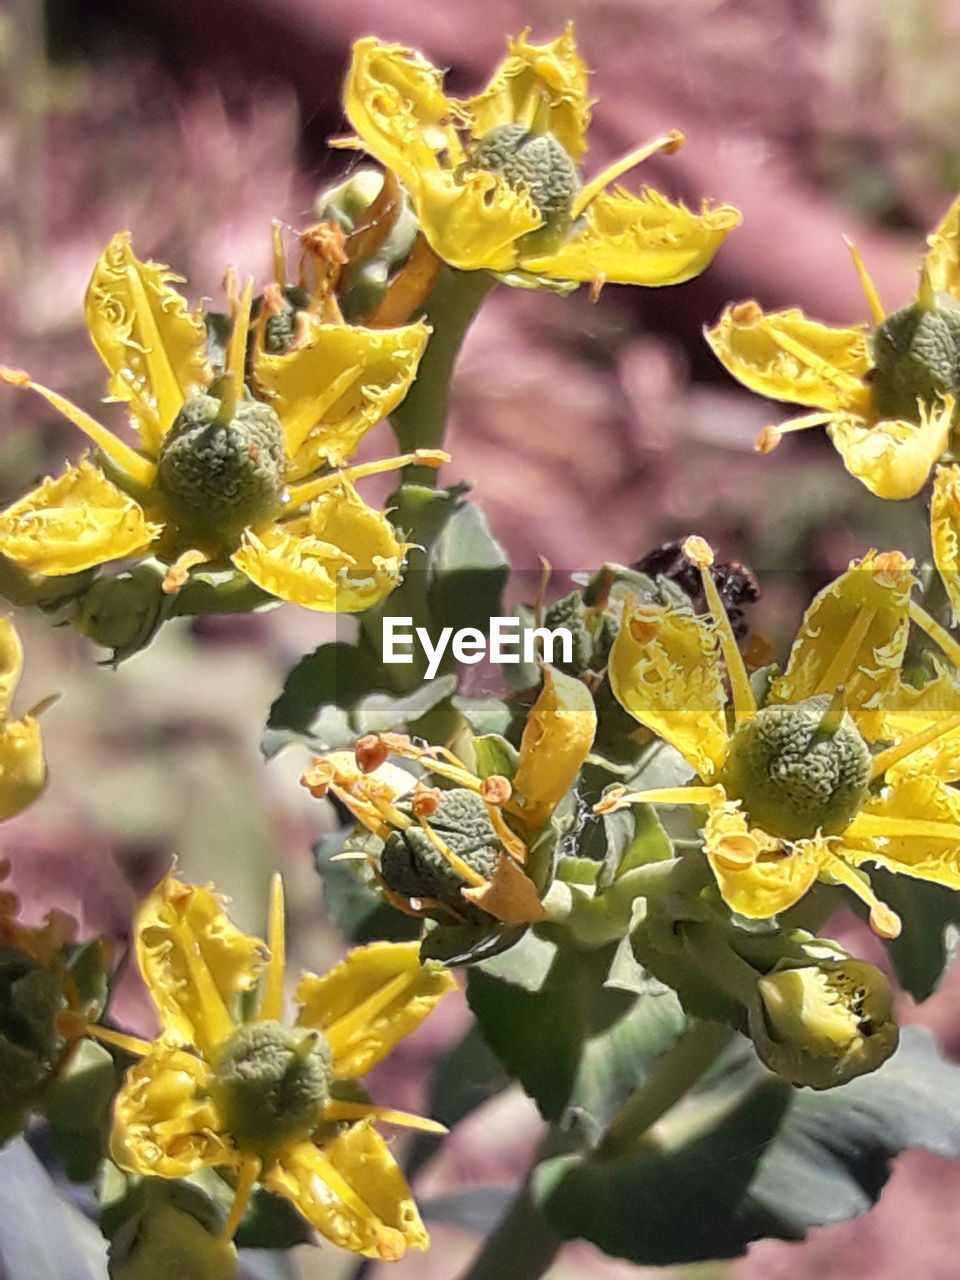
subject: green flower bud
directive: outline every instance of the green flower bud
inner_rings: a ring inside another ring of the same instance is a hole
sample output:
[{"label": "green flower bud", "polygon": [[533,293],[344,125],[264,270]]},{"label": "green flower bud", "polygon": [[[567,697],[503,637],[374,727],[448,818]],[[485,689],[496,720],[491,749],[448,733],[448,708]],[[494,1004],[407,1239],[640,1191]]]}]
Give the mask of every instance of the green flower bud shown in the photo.
[{"label": "green flower bud", "polygon": [[871,383],[871,401],[873,410],[879,417],[918,422],[917,401],[933,406],[941,396],[960,391],[960,307],[950,296],[936,295],[935,306],[928,306],[915,302],[888,315],[874,333],[872,339],[874,366]]},{"label": "green flower bud", "polygon": [[267,404],[251,400],[236,400],[229,387],[224,386],[222,398],[210,393],[188,398],[163,441],[158,463],[157,484],[171,518],[189,535],[227,550],[235,545],[243,528],[270,515],[280,503],[285,481],[285,455],[282,424]]},{"label": "green flower bud", "polygon": [[110,1248],[109,1271],[110,1280],[234,1280],[238,1273],[237,1254],[233,1244],[208,1231],[192,1214],[169,1203],[158,1202],[150,1205],[137,1221],[134,1234],[122,1233]]},{"label": "green flower bud", "polygon": [[[412,825],[403,830],[394,830],[386,839],[380,861],[381,874],[387,886],[407,898],[432,899],[448,904],[467,921],[478,923],[490,917],[462,897],[461,889],[468,887],[458,873],[421,827]],[[479,795],[465,788],[454,788],[440,793],[439,807],[429,817],[430,826],[458,857],[486,880],[492,878],[503,855],[503,850],[489,817],[486,805]],[[449,915],[441,914],[438,919],[449,920]]]},{"label": "green flower bud", "polygon": [[900,1032],[893,1018],[891,987],[882,973],[872,965],[848,957],[811,966],[776,969],[758,981],[759,1009],[751,1015],[751,1036],[763,1062],[791,1083],[821,1089],[833,1087],[879,1067],[895,1050]]},{"label": "green flower bud", "polygon": [[790,840],[809,838],[820,831],[827,835],[841,832],[854,818],[865,796],[870,779],[871,753],[857,728],[836,697],[818,695],[795,704],[767,706],[734,732],[721,780],[729,796],[742,802],[751,824],[777,837]]},{"label": "green flower bud", "polygon": [[263,342],[264,349],[268,354],[281,355],[290,350],[297,335],[297,312],[305,309],[309,306],[311,299],[308,290],[295,286],[287,286],[279,290],[283,305],[281,310],[270,314],[265,320]]},{"label": "green flower bud", "polygon": [[508,123],[491,129],[473,144],[460,171],[483,170],[503,176],[511,186],[526,193],[543,218],[544,226],[524,237],[523,242],[529,242],[529,252],[536,246],[547,252],[547,238],[552,242],[565,235],[570,227],[573,201],[580,185],[576,167],[566,150],[551,133],[534,131],[519,123]]},{"label": "green flower bud", "polygon": [[242,1147],[268,1152],[296,1137],[307,1137],[321,1123],[323,1107],[330,1095],[331,1051],[326,1041],[318,1032],[288,1028],[273,1020],[240,1025],[220,1047],[216,1055],[210,1093],[226,1128]]},{"label": "green flower bud", "polygon": [[145,647],[163,623],[172,599],[161,591],[166,568],[153,559],[140,563],[128,570],[105,574],[95,580],[80,600],[78,610],[73,619],[75,628],[100,645],[112,650],[115,664]]}]

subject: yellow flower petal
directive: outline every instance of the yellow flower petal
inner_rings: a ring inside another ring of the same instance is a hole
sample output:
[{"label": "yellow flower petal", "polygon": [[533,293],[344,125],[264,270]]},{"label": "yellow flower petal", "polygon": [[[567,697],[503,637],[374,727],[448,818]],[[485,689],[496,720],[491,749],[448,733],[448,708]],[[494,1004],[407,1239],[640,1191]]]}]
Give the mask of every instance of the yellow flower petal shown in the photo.
[{"label": "yellow flower petal", "polygon": [[820,693],[833,693],[841,684],[845,687],[847,708],[869,740],[878,736],[882,726],[882,708],[899,687],[900,673],[909,630],[908,601],[916,580],[911,570],[913,564],[898,552],[879,553],[871,552],[818,594],[806,612],[792,649],[785,673],[772,683],[768,701],[775,703],[795,703]]},{"label": "yellow flower petal", "polygon": [[445,993],[457,986],[452,974],[441,968],[425,968],[419,962],[419,943],[376,942],[351,951],[340,964],[323,976],[305,974],[297,987],[296,1000],[301,1007],[297,1024],[321,1031],[329,1041],[333,1052],[333,1072],[339,1078],[354,1078],[364,1074],[402,1039],[416,1028]]},{"label": "yellow flower petal", "polygon": [[435,253],[452,267],[462,270],[508,271],[522,261],[516,242],[541,226],[542,216],[524,192],[513,188],[501,176],[482,170],[467,171],[458,179],[449,171],[426,174],[412,193],[414,206],[423,232]]},{"label": "yellow flower petal", "polygon": [[70,467],[61,477],[44,479],[40,486],[0,514],[0,550],[24,569],[47,575],[59,575],[77,572],[114,559],[141,554],[161,532],[163,527],[147,520],[140,506],[107,479],[99,469],[86,460],[77,467]]},{"label": "yellow flower petal", "polygon": [[535,120],[552,133],[576,163],[586,149],[586,133],[590,118],[586,67],[577,52],[571,23],[559,38],[545,45],[529,45],[526,31],[509,41],[507,56],[496,70],[488,86],[479,94],[458,104],[475,138],[480,138],[490,130],[507,123],[529,123]]},{"label": "yellow flower petal", "polygon": [[914,497],[925,484],[935,463],[947,448],[954,417],[954,400],[949,397],[935,407],[919,406],[920,424],[901,421],[881,421],[872,423],[858,416],[839,415],[828,425],[828,432],[848,471],[879,497],[897,500]]},{"label": "yellow flower petal", "polygon": [[440,169],[440,154],[447,165],[456,166],[464,156],[453,121],[454,106],[442,92],[442,74],[417,51],[397,45],[382,44],[372,37],[356,41],[344,89],[344,103],[347,115],[367,151],[399,176],[416,200],[421,178]]},{"label": "yellow flower petal", "polygon": [[593,697],[583,682],[545,665],[543,671],[543,687],[528,716],[520,744],[518,768],[512,781],[513,793],[507,809],[518,816],[530,831],[538,830],[573,784],[593,743],[597,721]]},{"label": "yellow flower petal", "polygon": [[294,480],[313,473],[323,464],[338,465],[350,458],[364,434],[392,411],[406,393],[415,377],[429,331],[423,323],[381,330],[313,322],[306,344],[280,356],[257,352],[254,378],[283,424],[286,455],[290,460],[287,479]]},{"label": "yellow flower petal", "polygon": [[960,620],[960,468],[956,465],[938,467],[936,471],[931,506],[931,538],[934,561],[943,581],[951,606],[955,626]]},{"label": "yellow flower petal", "polygon": [[399,1260],[407,1248],[425,1249],[429,1242],[411,1192],[385,1141],[369,1121],[361,1121],[345,1129],[335,1140],[320,1147],[304,1142],[286,1150],[278,1161],[264,1171],[261,1180],[266,1189],[289,1198],[301,1214],[325,1237],[346,1250],[387,1261]]},{"label": "yellow flower petal", "polygon": [[675,747],[703,779],[712,780],[726,757],[728,743],[724,692],[718,642],[712,629],[687,610],[654,606],[626,607],[610,657],[608,671],[614,695],[632,716]]},{"label": "yellow flower petal", "polygon": [[241,548],[232,557],[233,563],[260,587],[282,599],[319,611],[347,612],[365,609],[384,599],[399,582],[406,546],[397,539],[396,530],[382,514],[368,507],[346,480],[316,499],[305,516],[279,522],[258,531],[245,534]]},{"label": "yellow flower petal", "polygon": [[29,715],[19,721],[7,721],[0,724],[0,820],[15,816],[36,798],[46,785],[47,773],[39,725],[35,718]]},{"label": "yellow flower petal", "polygon": [[[937,777],[926,773],[898,777],[876,797],[871,797],[843,835],[845,860],[853,863],[872,862],[890,870],[960,889],[960,792],[942,783]],[[944,824],[943,834],[932,834],[928,823]],[[907,824],[916,824],[915,834],[909,831]],[[888,833],[879,835],[886,823]]]},{"label": "yellow flower petal", "polygon": [[940,223],[928,238],[929,249],[924,261],[925,273],[934,291],[947,293],[960,300],[960,196],[952,202]]},{"label": "yellow flower petal", "polygon": [[[880,738],[899,742],[960,713],[960,689],[956,673],[934,660],[936,675],[919,689],[900,682],[893,696],[884,699],[883,720]],[[960,780],[960,728],[947,732],[905,757],[885,772],[886,781],[891,782],[904,775],[927,773],[947,783]]]},{"label": "yellow flower petal", "polygon": [[755,302],[747,302],[726,309],[715,327],[704,332],[716,356],[729,372],[748,388],[770,398],[830,410],[855,410],[866,403],[868,392],[861,380],[871,365],[864,327],[832,328],[807,319],[799,309],[765,314]]},{"label": "yellow flower petal", "polygon": [[137,919],[136,953],[138,965],[169,1037],[195,1044],[206,1054],[231,1031],[230,1007],[236,995],[253,989],[263,968],[266,948],[262,941],[239,931],[224,914],[221,899],[209,887],[185,885],[168,874],[141,906]]},{"label": "yellow flower petal", "polygon": [[209,1069],[199,1057],[179,1046],[159,1040],[150,1054],[129,1069],[115,1102],[110,1156],[122,1167],[145,1176],[186,1177],[204,1165],[233,1164],[235,1157],[227,1142],[219,1134],[220,1120],[207,1093]]},{"label": "yellow flower petal", "polygon": [[704,848],[724,900],[732,910],[748,918],[765,919],[786,910],[797,902],[809,889],[817,878],[827,843],[818,838],[787,845],[756,829],[750,829],[744,816],[737,805],[726,803],[711,810],[704,831]]},{"label": "yellow flower petal", "polygon": [[596,197],[588,206],[582,223],[555,253],[541,257],[521,255],[520,264],[525,271],[556,280],[623,283],[650,286],[677,284],[698,274],[709,264],[723,240],[742,221],[739,212],[730,206],[711,207],[705,201],[699,214],[672,203],[652,188],[644,188],[639,197],[619,188]]},{"label": "yellow flower petal", "polygon": [[23,666],[23,648],[18,632],[9,618],[0,618],[0,718],[5,718],[9,711],[13,695],[19,682]]},{"label": "yellow flower petal", "polygon": [[199,313],[190,313],[182,296],[169,283],[182,280],[162,264],[139,261],[132,251],[129,232],[115,234],[96,265],[86,296],[85,313],[90,336],[111,375],[107,387],[112,398],[129,403],[141,435],[142,446],[154,457],[184,400],[209,383],[210,371],[206,361],[206,332]]}]

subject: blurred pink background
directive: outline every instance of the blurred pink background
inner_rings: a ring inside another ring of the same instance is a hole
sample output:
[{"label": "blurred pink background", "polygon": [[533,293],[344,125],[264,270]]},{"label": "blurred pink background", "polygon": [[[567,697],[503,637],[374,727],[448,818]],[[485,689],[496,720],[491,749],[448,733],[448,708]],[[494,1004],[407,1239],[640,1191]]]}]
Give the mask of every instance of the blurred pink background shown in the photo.
[{"label": "blurred pink background", "polygon": [[[697,530],[721,553],[769,573],[757,625],[782,646],[812,590],[870,545],[926,553],[923,504],[882,504],[844,474],[827,440],[813,431],[760,459],[751,442],[777,410],[737,388],[714,362],[699,333],[729,299],[798,306],[827,322],[856,323],[867,311],[841,235],[855,239],[890,310],[911,297],[924,237],[959,187],[960,4],[701,0],[426,1],[158,0],[11,0],[0,22],[0,355],[97,412],[102,372],[82,330],[81,301],[93,261],[112,232],[129,227],[139,254],[167,261],[189,278],[189,297],[217,297],[226,263],[268,278],[270,218],[306,226],[315,196],[356,162],[323,144],[345,128],[338,92],[352,39],[370,33],[417,47],[449,71],[454,92],[478,89],[504,51],[506,36],[528,26],[544,41],[573,19],[597,98],[587,174],[665,128],[681,127],[688,143],[677,155],[647,162],[641,179],[695,206],[703,196],[740,206],[745,220],[702,279],[668,290],[605,289],[599,301],[497,290],[469,335],[455,378],[447,479],[467,479],[518,567],[594,568],[603,559],[633,560],[666,538]],[[286,668],[334,632],[331,620],[286,606],[261,616],[169,625],[151,647],[115,672],[93,665],[99,653],[76,633],[21,615],[28,657],[21,707],[59,689],[65,696],[45,721],[52,784],[36,807],[3,829],[16,886],[35,915],[54,903],[77,912],[87,929],[124,933],[136,900],[177,853],[185,878],[212,879],[234,898],[238,923],[259,930],[268,871],[280,865],[290,888],[294,961],[319,970],[338,954],[309,853],[325,815],[296,783],[304,759],[289,751],[265,766],[256,743]],[[902,1157],[878,1207],[863,1219],[815,1231],[803,1245],[758,1244],[744,1261],[682,1272],[734,1280],[843,1280],[865,1272],[879,1280],[957,1275],[959,1168],[920,1153]],[[515,1179],[538,1140],[534,1106],[514,1092],[489,1104],[450,1139],[417,1188],[425,1195]],[[6,502],[82,447],[74,432],[29,397],[4,389],[0,398],[0,501]],[[398,1106],[422,1104],[429,1063],[466,1027],[466,1011],[454,1002],[410,1041],[377,1080],[378,1095]],[[395,1279],[450,1280],[477,1246],[470,1234],[437,1227],[432,1251],[391,1268]],[[905,999],[904,1017],[934,1027],[948,1050],[960,1055],[958,984],[954,978],[919,1011]],[[551,1279],[646,1274],[571,1245],[549,1272]],[[329,1250],[301,1250],[297,1259],[303,1278],[349,1276],[353,1263]],[[143,995],[129,982],[119,1012],[148,1032]],[[387,426],[377,429],[382,452],[392,451]]]}]

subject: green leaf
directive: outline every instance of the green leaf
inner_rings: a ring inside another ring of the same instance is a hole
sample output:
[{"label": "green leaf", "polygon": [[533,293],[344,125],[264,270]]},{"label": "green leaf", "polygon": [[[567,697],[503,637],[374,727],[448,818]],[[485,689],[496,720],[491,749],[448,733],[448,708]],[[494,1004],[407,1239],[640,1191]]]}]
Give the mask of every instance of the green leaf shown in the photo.
[{"label": "green leaf", "polygon": [[351,717],[359,734],[388,732],[403,724],[411,723],[421,718],[448,698],[457,689],[456,675],[447,675],[426,682],[408,693],[398,696],[385,693],[372,694],[364,698],[355,706]]},{"label": "green leaf", "polygon": [[362,698],[371,693],[391,690],[391,684],[383,670],[370,654],[351,644],[336,642],[322,645],[299,661],[288,674],[281,695],[270,708],[267,728],[274,730],[287,729],[309,734],[321,709],[329,703],[349,710]]},{"label": "green leaf", "polygon": [[484,970],[470,970],[466,995],[486,1041],[534,1100],[545,1119],[558,1123],[574,1111],[590,1129],[601,1130],[645,1077],[656,1058],[679,1036],[686,1020],[673,994],[636,996],[603,986],[616,948],[610,946],[584,953],[562,940],[540,991],[528,991],[497,978]]},{"label": "green leaf", "polygon": [[953,958],[960,921],[960,895],[945,886],[893,873],[881,868],[870,868],[870,880],[879,897],[899,915],[903,923],[902,933],[886,943],[899,983],[916,999],[923,1002],[936,990]]},{"label": "green leaf", "polygon": [[[891,1158],[900,1151],[917,1146],[951,1158],[960,1154],[960,1068],[941,1057],[929,1032],[909,1028],[896,1054],[878,1071],[826,1092],[794,1089],[752,1065],[745,1086],[728,1075],[697,1092],[658,1122],[656,1143],[638,1142],[633,1150],[612,1158],[564,1156],[541,1163],[535,1177],[535,1195],[556,1229],[567,1238],[584,1237],[607,1252],[643,1265],[666,1265],[740,1256],[754,1240],[767,1237],[799,1241],[812,1226],[843,1221],[871,1208],[889,1177]],[[745,1062],[752,1053],[744,1044]]]},{"label": "green leaf", "polygon": [[[433,546],[429,559],[431,579],[427,597],[434,630],[447,626],[457,630],[473,627],[487,634],[490,618],[502,614],[502,595],[509,571],[509,562],[503,549],[490,532],[486,518],[479,507],[469,502],[463,502],[446,523]],[[445,662],[448,666],[453,660],[448,657]]]}]

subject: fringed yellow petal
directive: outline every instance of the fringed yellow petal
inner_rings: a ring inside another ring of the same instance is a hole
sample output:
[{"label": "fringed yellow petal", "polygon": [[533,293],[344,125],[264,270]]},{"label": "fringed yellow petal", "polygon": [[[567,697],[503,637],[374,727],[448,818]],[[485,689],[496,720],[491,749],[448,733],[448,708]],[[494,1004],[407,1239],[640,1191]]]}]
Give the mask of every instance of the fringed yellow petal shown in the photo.
[{"label": "fringed yellow petal", "polygon": [[543,218],[524,190],[512,188],[501,176],[485,171],[466,171],[458,179],[450,170],[423,175],[413,201],[422,230],[435,253],[451,266],[463,270],[507,271],[523,262],[516,242],[528,233],[540,227]]},{"label": "fringed yellow petal", "polygon": [[856,410],[867,404],[868,390],[862,379],[872,365],[864,327],[835,329],[807,319],[799,309],[765,314],[754,301],[728,307],[714,328],[705,331],[706,339],[723,366],[746,387],[770,398],[833,411]]},{"label": "fringed yellow petal", "polygon": [[531,45],[525,32],[509,41],[507,57],[496,70],[488,86],[476,96],[457,104],[475,138],[479,138],[492,129],[505,124],[537,122],[557,139],[575,162],[579,161],[586,148],[586,134],[590,118],[587,69],[577,52],[571,24],[560,37],[545,45]]},{"label": "fringed yellow petal", "polygon": [[4,721],[0,726],[0,821],[15,815],[36,799],[46,784],[47,774],[39,724],[33,716],[28,715],[19,721]]},{"label": "fringed yellow petal", "polygon": [[710,810],[704,832],[704,847],[723,899],[732,910],[748,918],[763,919],[787,910],[805,894],[816,880],[827,845],[819,838],[799,842],[791,846],[774,839],[758,829],[750,829],[738,805],[727,803]]},{"label": "fringed yellow petal", "polygon": [[909,596],[916,582],[910,561],[898,552],[871,552],[818,594],[805,614],[784,674],[771,684],[769,702],[793,703],[821,693],[833,693],[842,684],[846,691],[846,706],[868,739],[876,738],[882,728],[882,708],[897,689],[909,630]]},{"label": "fringed yellow petal", "polygon": [[410,1189],[388,1146],[370,1121],[359,1121],[321,1148],[311,1143],[301,1143],[285,1151],[279,1160],[264,1171],[261,1181],[268,1190],[287,1197],[308,1222],[330,1241],[344,1249],[385,1261],[397,1261],[408,1248],[425,1249],[429,1242]]},{"label": "fringed yellow petal", "polygon": [[924,273],[933,291],[947,293],[960,301],[960,196],[952,202],[940,223],[927,239],[929,248],[924,261]]},{"label": "fringed yellow petal", "polygon": [[328,1039],[333,1053],[333,1072],[339,1078],[355,1078],[363,1075],[424,1020],[444,994],[457,986],[452,974],[443,968],[424,968],[419,962],[419,943],[403,943],[377,942],[352,950],[342,962],[323,976],[305,974],[297,987],[296,1000],[301,1007],[297,1024],[320,1031]]},{"label": "fringed yellow petal", "polygon": [[846,860],[854,863],[873,862],[890,870],[960,889],[960,792],[944,784],[937,777],[925,773],[900,776],[878,796],[869,798],[860,814],[843,834]]},{"label": "fringed yellow petal", "polygon": [[[892,697],[885,698],[883,722],[880,737],[898,743],[930,729],[949,725],[960,712],[960,688],[956,674],[934,659],[936,675],[919,689],[901,682]],[[926,773],[946,782],[960,781],[960,728],[949,728],[927,744],[900,760],[886,771],[886,780],[892,782],[905,775]]]},{"label": "fringed yellow petal", "polygon": [[711,781],[726,759],[728,743],[725,715],[725,697],[718,643],[714,631],[685,609],[654,606],[626,607],[610,657],[608,671],[614,695],[631,715],[674,746],[704,780]]},{"label": "fringed yellow petal", "polygon": [[129,1069],[115,1103],[110,1156],[123,1168],[143,1176],[186,1177],[206,1165],[233,1164],[235,1156],[229,1143],[220,1135],[221,1121],[208,1095],[209,1068],[197,1055],[175,1044],[160,1039],[147,1057]]},{"label": "fringed yellow petal", "polygon": [[166,1033],[172,1038],[195,1044],[207,1055],[232,1029],[231,1007],[236,996],[254,987],[264,966],[266,949],[261,939],[243,934],[229,920],[222,910],[222,899],[208,887],[185,885],[169,874],[145,901],[137,916],[136,954],[140,971],[158,1010]]},{"label": "fringed yellow petal", "polygon": [[154,457],[184,400],[208,384],[211,372],[206,360],[206,332],[199,312],[190,312],[184,299],[170,284],[183,281],[161,263],[139,261],[133,252],[128,231],[115,234],[96,265],[86,296],[85,314],[90,336],[111,375],[107,386],[111,397],[130,404],[145,450]]},{"label": "fringed yellow petal", "polygon": [[8,714],[14,693],[19,682],[23,666],[23,648],[18,632],[9,618],[0,618],[0,718],[5,718]]},{"label": "fringed yellow petal", "polygon": [[348,482],[343,480],[338,487],[318,497],[305,516],[280,522],[244,536],[240,550],[232,556],[233,563],[257,585],[281,599],[320,611],[348,612],[366,609],[384,599],[399,582],[406,546],[398,541],[394,528],[382,514],[367,506]]},{"label": "fringed yellow petal", "polygon": [[512,782],[513,792],[507,808],[518,817],[530,832],[538,831],[573,784],[593,744],[597,722],[592,694],[582,682],[547,665],[543,670],[543,687],[529,713],[521,740],[518,767]]},{"label": "fringed yellow petal", "polygon": [[317,470],[322,464],[338,465],[351,457],[365,433],[390,413],[403,398],[415,378],[429,331],[424,323],[378,330],[313,322],[306,344],[278,357],[258,350],[254,377],[283,424],[289,479],[296,480]]},{"label": "fringed yellow petal", "polygon": [[367,38],[356,41],[344,89],[344,104],[347,115],[365,150],[398,175],[416,201],[422,177],[440,169],[440,153],[448,164],[456,166],[464,156],[453,121],[454,107],[442,91],[442,74],[415,50]]},{"label": "fringed yellow petal", "polygon": [[943,581],[952,610],[954,626],[960,622],[960,465],[939,466],[936,471],[931,506],[931,538],[934,561]]},{"label": "fringed yellow petal", "polygon": [[649,187],[638,196],[619,188],[596,197],[569,239],[553,254],[542,256],[521,256],[520,265],[527,272],[557,280],[659,286],[680,283],[700,273],[710,262],[724,239],[741,221],[740,212],[730,206],[712,207],[705,201],[699,214],[673,203]]},{"label": "fringed yellow petal", "polygon": [[46,575],[61,575],[80,571],[115,559],[138,555],[162,532],[162,526],[148,521],[139,504],[104,477],[103,472],[86,460],[57,477],[44,480],[40,486],[0,514],[0,551],[24,569]]},{"label": "fringed yellow petal", "polygon": [[859,416],[836,415],[828,427],[828,432],[848,471],[858,479],[873,493],[882,498],[900,500],[915,496],[927,481],[934,464],[946,450],[953,423],[955,403],[951,396],[934,407],[919,406],[920,423],[884,420],[872,423]]}]

